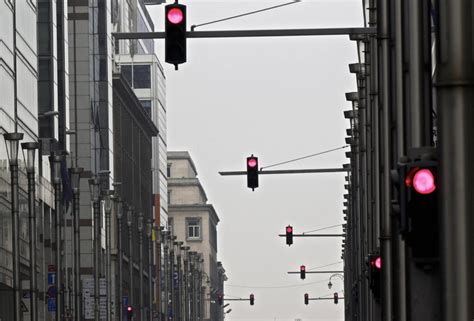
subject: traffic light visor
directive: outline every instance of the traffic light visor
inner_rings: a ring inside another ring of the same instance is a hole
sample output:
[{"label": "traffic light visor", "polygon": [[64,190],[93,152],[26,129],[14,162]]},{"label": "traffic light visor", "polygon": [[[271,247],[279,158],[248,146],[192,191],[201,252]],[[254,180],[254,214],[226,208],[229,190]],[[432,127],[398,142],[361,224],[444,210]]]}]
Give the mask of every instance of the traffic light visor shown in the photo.
[{"label": "traffic light visor", "polygon": [[248,166],[252,168],[256,167],[257,165],[257,159],[255,158],[249,158],[247,161]]},{"label": "traffic light visor", "polygon": [[184,17],[183,11],[179,8],[173,8],[168,12],[167,17],[168,21],[174,24],[178,24],[182,22]]}]

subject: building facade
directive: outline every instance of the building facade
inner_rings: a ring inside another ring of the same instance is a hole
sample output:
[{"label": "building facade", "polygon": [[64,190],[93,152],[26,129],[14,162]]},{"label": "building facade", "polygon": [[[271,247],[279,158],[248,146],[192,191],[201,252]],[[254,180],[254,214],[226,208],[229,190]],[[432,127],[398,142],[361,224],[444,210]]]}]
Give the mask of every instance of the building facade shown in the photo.
[{"label": "building facade", "polygon": [[191,252],[197,253],[202,260],[203,274],[202,287],[203,307],[202,320],[222,320],[222,308],[217,302],[217,297],[223,294],[223,282],[226,278],[222,264],[217,259],[217,226],[219,222],[219,218],[212,204],[208,204],[206,194],[197,176],[197,171],[194,163],[188,152],[168,152],[168,186],[169,208],[169,227],[173,234],[189,248]]}]

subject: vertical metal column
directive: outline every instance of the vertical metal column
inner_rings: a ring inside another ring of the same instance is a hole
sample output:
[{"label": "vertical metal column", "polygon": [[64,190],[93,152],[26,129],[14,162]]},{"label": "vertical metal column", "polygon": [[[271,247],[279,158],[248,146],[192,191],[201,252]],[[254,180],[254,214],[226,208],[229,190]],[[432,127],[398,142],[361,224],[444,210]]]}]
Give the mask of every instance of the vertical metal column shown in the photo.
[{"label": "vertical metal column", "polygon": [[119,321],[123,321],[123,306],[122,302],[123,292],[123,256],[122,233],[122,220],[124,208],[124,205],[120,197],[117,197],[117,213],[118,241],[117,261],[118,263],[118,296],[117,305],[118,311]]},{"label": "vertical metal column", "polygon": [[189,278],[188,274],[189,256],[189,252],[188,252],[190,248],[189,246],[185,246],[183,247],[184,253],[184,261],[183,276],[184,274],[183,281],[184,285],[183,298],[184,311],[183,312],[183,321],[189,321],[189,301],[188,288],[189,290],[188,282]]},{"label": "vertical metal column", "polygon": [[128,232],[129,258],[129,292],[129,305],[133,306],[134,300],[134,292],[133,271],[134,267],[133,266],[133,243],[132,234],[133,216],[134,208],[135,207],[131,206],[128,208],[127,217]]},{"label": "vertical metal column", "polygon": [[139,255],[139,310],[140,316],[139,320],[144,321],[144,295],[143,290],[144,292],[143,279],[143,227],[144,229],[143,222],[143,213],[139,211],[138,222],[138,233]]},{"label": "vertical metal column", "polygon": [[381,243],[381,255],[384,266],[382,270],[382,321],[392,321],[392,251],[391,242],[392,238],[391,233],[391,180],[390,176],[391,162],[391,139],[391,114],[390,95],[391,91],[390,80],[390,52],[389,35],[390,18],[389,3],[384,0],[377,0],[378,26],[379,52],[378,56],[379,60],[379,102],[382,113],[381,131],[382,135],[382,155],[381,164],[383,169],[383,173],[381,178],[382,184],[381,233],[380,237]]},{"label": "vertical metal column", "polygon": [[111,284],[112,286],[111,265],[111,215],[113,195],[113,191],[107,190],[105,197],[105,216],[106,224],[105,228],[106,246],[106,277],[105,275],[106,283],[106,314],[107,312],[106,320],[111,321],[111,315],[112,311],[111,306],[112,295],[112,291]]},{"label": "vertical metal column", "polygon": [[469,0],[439,0],[439,32],[436,87],[437,93],[439,117],[440,149],[441,153],[440,168],[441,180],[440,187],[441,203],[440,222],[442,239],[441,243],[442,283],[443,321],[474,320],[474,308],[474,242],[474,188],[472,183],[474,179],[474,146],[472,142],[474,135],[474,74],[472,29],[473,23],[473,3]]},{"label": "vertical metal column", "polygon": [[59,155],[50,155],[50,163],[52,164],[53,174],[53,180],[55,199],[55,216],[54,218],[55,232],[56,254],[55,252],[56,274],[57,293],[56,304],[56,320],[60,320],[63,316],[63,292],[64,294],[62,275],[61,250],[62,221],[63,217],[62,206],[62,199],[60,167],[63,160],[65,156]]},{"label": "vertical metal column", "polygon": [[153,221],[150,217],[147,221],[147,228],[148,250],[148,316],[147,321],[151,321],[153,316],[152,314],[153,308],[153,296],[154,298],[153,291],[152,273],[153,261],[153,225]]},{"label": "vertical metal column", "polygon": [[[394,50],[395,58],[395,97],[397,144],[397,158],[406,155],[405,111],[404,110],[405,103],[404,84],[405,72],[403,48],[404,28],[403,30],[404,20],[404,0],[394,0],[394,24],[395,46]],[[394,253],[395,260],[394,263],[394,295],[395,293],[394,303],[395,309],[394,314],[398,321],[407,321],[407,287],[406,264],[406,244],[399,232],[394,238],[396,253]]]}]

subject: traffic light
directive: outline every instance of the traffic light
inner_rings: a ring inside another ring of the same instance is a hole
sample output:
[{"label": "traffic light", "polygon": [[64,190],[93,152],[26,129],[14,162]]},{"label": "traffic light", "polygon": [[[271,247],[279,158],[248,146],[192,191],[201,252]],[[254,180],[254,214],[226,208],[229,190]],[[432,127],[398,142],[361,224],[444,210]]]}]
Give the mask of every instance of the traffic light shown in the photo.
[{"label": "traffic light", "polygon": [[133,314],[134,313],[133,306],[129,305],[128,304],[126,311],[127,309],[127,316],[128,320],[132,320]]},{"label": "traffic light", "polygon": [[186,63],[186,6],[177,3],[177,0],[175,3],[165,6],[165,61],[175,65],[175,69],[178,70],[178,64]]},{"label": "traffic light", "polygon": [[224,296],[221,292],[219,295],[218,293],[217,302],[218,300],[218,305],[223,305],[224,297]]},{"label": "traffic light", "polygon": [[334,304],[338,304],[338,294],[336,291],[334,294]]},{"label": "traffic light", "polygon": [[412,247],[412,255],[414,259],[436,259],[439,255],[438,193],[438,186],[437,163],[432,162],[416,162],[409,165],[405,179],[405,183],[408,190],[408,200],[406,209],[411,228],[407,240],[408,245]]},{"label": "traffic light", "polygon": [[259,186],[258,169],[258,157],[254,157],[253,154],[249,157],[247,157],[247,182],[248,188],[252,188],[252,191]]},{"label": "traffic light", "polygon": [[374,297],[377,301],[380,299],[381,287],[381,277],[382,261],[380,255],[376,254],[372,254],[368,256],[369,272],[369,287],[373,293]]},{"label": "traffic light", "polygon": [[304,296],[304,304],[307,305],[309,304],[309,297],[308,293],[305,293]]},{"label": "traffic light", "polygon": [[306,270],[305,265],[301,265],[300,268],[300,277],[303,281],[305,278],[306,274]]},{"label": "traffic light", "polygon": [[293,244],[293,227],[289,225],[286,228],[286,244],[290,246]]},{"label": "traffic light", "polygon": [[250,294],[250,305],[254,305],[254,294]]}]

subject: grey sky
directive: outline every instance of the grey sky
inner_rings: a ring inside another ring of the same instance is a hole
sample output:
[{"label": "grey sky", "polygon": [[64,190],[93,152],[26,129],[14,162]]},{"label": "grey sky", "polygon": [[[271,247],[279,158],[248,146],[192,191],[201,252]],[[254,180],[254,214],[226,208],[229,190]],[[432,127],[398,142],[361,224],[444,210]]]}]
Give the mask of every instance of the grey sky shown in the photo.
[{"label": "grey sky", "polygon": [[[225,292],[226,297],[248,297],[251,292],[255,294],[255,306],[250,306],[248,302],[231,302],[232,311],[226,319],[255,321],[296,319],[328,321],[343,320],[343,301],[336,306],[330,301],[312,301],[305,307],[302,296],[307,292],[312,297],[324,296],[342,290],[342,281],[335,280],[332,291],[327,288],[328,275],[309,274],[303,282],[298,275],[288,275],[286,271],[296,271],[301,263],[310,268],[341,261],[341,239],[309,239],[295,238],[293,247],[286,246],[283,238],[277,237],[288,223],[293,225],[296,233],[342,223],[344,173],[271,176],[260,176],[260,187],[254,192],[246,188],[245,177],[220,177],[217,172],[221,170],[245,170],[245,157],[255,154],[263,166],[345,145],[344,138],[348,123],[343,117],[343,111],[351,106],[345,100],[345,92],[356,90],[355,77],[349,73],[348,64],[356,61],[356,45],[345,36],[332,37],[314,37],[251,39],[188,39],[188,63],[181,65],[178,72],[166,63],[168,124],[168,150],[188,150],[193,158],[210,203],[214,204],[221,221],[218,227],[219,242],[218,255],[229,276]],[[362,1],[326,1],[304,0],[300,3],[264,13],[204,27],[196,30],[339,27],[362,27]],[[181,1],[188,6],[188,26],[283,3],[279,1],[195,1]],[[310,168],[339,167],[348,160],[344,156],[347,149],[277,168]],[[163,6],[150,9],[158,30],[163,30]],[[158,57],[163,61],[163,40],[157,40]],[[341,232],[341,227],[323,232]],[[293,286],[285,288],[265,288],[275,286]],[[326,268],[340,269],[341,264]]]}]

